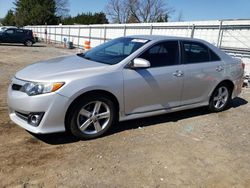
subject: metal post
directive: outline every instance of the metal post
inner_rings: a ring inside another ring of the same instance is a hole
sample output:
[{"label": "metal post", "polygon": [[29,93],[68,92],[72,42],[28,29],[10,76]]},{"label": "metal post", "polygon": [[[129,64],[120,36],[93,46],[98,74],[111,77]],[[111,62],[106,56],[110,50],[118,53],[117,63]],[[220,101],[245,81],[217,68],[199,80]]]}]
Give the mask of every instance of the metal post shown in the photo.
[{"label": "metal post", "polygon": [[126,25],[124,25],[124,36],[126,36]]},{"label": "metal post", "polygon": [[69,35],[68,42],[70,42],[70,27],[68,27],[69,31]]},{"label": "metal post", "polygon": [[195,26],[195,24],[193,24],[191,34],[191,38],[194,38]]},{"label": "metal post", "polygon": [[49,39],[49,45],[51,42],[51,27],[49,27],[48,37]]},{"label": "metal post", "polygon": [[91,26],[89,24],[89,43],[91,40]]},{"label": "metal post", "polygon": [[78,35],[78,43],[77,44],[79,49],[80,47],[80,32],[81,28],[79,26]]},{"label": "metal post", "polygon": [[221,46],[220,45],[221,36],[222,24],[222,19],[220,22],[218,36],[217,43],[217,47]]},{"label": "metal post", "polygon": [[45,41],[47,45],[48,40],[48,36],[47,23],[45,23],[45,32],[44,30],[45,34]]},{"label": "metal post", "polygon": [[221,32],[219,46],[218,47],[220,48],[222,44],[223,36],[224,30],[222,28]]},{"label": "metal post", "polygon": [[54,34],[53,32],[54,38],[54,43],[56,44],[57,43],[56,36],[56,27],[54,27]]},{"label": "metal post", "polygon": [[106,42],[106,26],[104,26],[104,42]]},{"label": "metal post", "polygon": [[61,44],[63,44],[63,28],[61,24]]},{"label": "metal post", "polygon": [[150,35],[152,35],[153,31],[153,25],[151,23],[150,30]]}]

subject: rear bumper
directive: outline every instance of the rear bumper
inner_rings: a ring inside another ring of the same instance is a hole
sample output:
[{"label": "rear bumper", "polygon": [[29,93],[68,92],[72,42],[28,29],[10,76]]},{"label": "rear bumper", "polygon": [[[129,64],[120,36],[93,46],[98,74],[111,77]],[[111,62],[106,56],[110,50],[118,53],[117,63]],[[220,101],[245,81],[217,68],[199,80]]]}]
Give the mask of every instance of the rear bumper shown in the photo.
[{"label": "rear bumper", "polygon": [[234,82],[234,89],[232,93],[232,99],[237,97],[238,96],[239,96],[242,90],[244,79],[242,78],[240,79],[239,79],[235,81]]}]

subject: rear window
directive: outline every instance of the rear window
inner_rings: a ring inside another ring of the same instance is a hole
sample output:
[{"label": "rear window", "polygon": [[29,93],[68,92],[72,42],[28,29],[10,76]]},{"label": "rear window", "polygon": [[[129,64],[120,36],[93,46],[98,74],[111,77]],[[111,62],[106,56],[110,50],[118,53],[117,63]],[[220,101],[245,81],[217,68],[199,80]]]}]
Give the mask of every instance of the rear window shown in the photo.
[{"label": "rear window", "polygon": [[211,50],[209,50],[210,52],[210,61],[220,61],[221,60],[217,54]]},{"label": "rear window", "polygon": [[31,30],[19,29],[17,30],[16,31],[17,34],[32,35],[32,31]]},{"label": "rear window", "polygon": [[17,33],[24,33],[24,31],[22,30],[16,30]]}]

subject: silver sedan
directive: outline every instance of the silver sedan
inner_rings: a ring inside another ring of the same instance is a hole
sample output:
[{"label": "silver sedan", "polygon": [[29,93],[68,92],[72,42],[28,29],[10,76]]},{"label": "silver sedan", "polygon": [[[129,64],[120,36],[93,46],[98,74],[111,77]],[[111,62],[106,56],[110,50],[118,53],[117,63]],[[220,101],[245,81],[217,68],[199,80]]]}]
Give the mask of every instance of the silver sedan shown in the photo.
[{"label": "silver sedan", "polygon": [[204,106],[208,106],[211,111],[216,112],[224,110],[228,105],[229,101],[240,94],[243,80],[244,63],[232,58],[214,46],[202,40],[176,37],[156,36],[149,36],[129,36],[111,40],[84,53],[66,57],[62,57],[29,65],[14,76],[8,90],[8,102],[11,120],[28,131],[39,134],[69,131],[81,139],[95,138],[102,135],[117,121],[122,121]]}]

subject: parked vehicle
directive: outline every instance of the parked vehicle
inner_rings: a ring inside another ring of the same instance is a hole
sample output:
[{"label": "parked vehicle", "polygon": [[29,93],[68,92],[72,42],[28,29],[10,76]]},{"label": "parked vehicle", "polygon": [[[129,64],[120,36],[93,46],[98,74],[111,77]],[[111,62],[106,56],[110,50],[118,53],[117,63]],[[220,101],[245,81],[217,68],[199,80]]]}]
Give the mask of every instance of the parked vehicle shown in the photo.
[{"label": "parked vehicle", "polygon": [[23,29],[12,27],[3,27],[5,28],[1,28],[0,33],[0,43],[21,43],[27,46],[31,46],[36,42],[34,36],[33,38],[33,34],[32,30]]},{"label": "parked vehicle", "polygon": [[1,30],[3,31],[9,28],[18,28],[14,26],[1,26],[0,29]]},{"label": "parked vehicle", "polygon": [[115,39],[96,47],[85,53],[66,57],[62,57],[30,65],[18,72],[12,80],[8,92],[8,103],[10,110],[10,117],[12,121],[31,132],[38,134],[60,132],[67,130],[72,132],[75,136],[81,139],[95,138],[104,134],[117,120],[122,121],[199,107],[206,106],[213,112],[220,112],[228,106],[229,101],[240,94],[243,81],[244,65],[226,54],[214,46],[202,40],[185,38],[160,36],[146,36],[132,36]]}]

